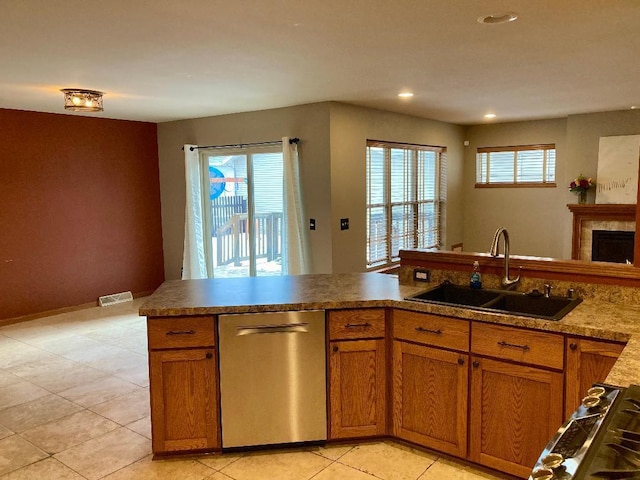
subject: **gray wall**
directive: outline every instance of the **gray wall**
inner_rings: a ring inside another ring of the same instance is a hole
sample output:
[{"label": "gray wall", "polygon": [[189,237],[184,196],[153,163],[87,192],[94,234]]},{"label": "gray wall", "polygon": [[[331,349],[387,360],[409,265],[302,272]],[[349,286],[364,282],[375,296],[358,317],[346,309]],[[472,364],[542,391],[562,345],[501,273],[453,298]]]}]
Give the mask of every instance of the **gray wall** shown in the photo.
[{"label": "gray wall", "polygon": [[[308,217],[316,218],[319,225],[328,225],[330,217],[329,168],[329,104],[324,103],[269,110],[162,123],[158,125],[158,135],[162,216],[165,274],[166,279],[180,279],[183,245],[185,200],[184,155],[181,148],[183,144],[214,145],[239,144],[280,140],[283,136],[300,137],[299,149],[303,190],[303,197]],[[331,234],[327,228],[319,228],[314,232],[309,232],[313,267],[315,272],[331,272]]]},{"label": "gray wall", "polygon": [[[511,254],[544,256],[560,258],[563,251],[554,231],[562,221],[564,211],[560,207],[573,200],[563,187],[565,178],[564,169],[566,162],[566,119],[530,122],[518,122],[499,124],[491,124],[469,127],[467,131],[468,146],[465,150],[464,190],[465,194],[464,225],[464,251],[487,252],[496,229],[502,225],[509,231],[511,242]],[[475,188],[476,162],[477,147],[541,144],[555,143],[557,151],[557,188]]]},{"label": "gray wall", "polygon": [[[445,235],[443,239],[444,248],[449,249],[451,245],[462,241],[462,231],[463,207],[461,191],[463,172],[462,164],[464,128],[452,124],[337,103],[333,103],[331,109],[331,203],[333,232],[332,240],[333,250],[333,272],[363,271],[366,265],[366,219],[365,215],[366,201],[366,140],[371,139],[447,147],[448,173],[448,188]],[[350,229],[344,232],[339,229],[339,218],[350,218]]]},{"label": "gray wall", "polygon": [[[424,119],[330,102],[278,109],[163,123],[158,125],[158,134],[165,268],[166,279],[179,278],[182,260],[185,198],[183,144],[188,143],[203,145],[234,144],[277,140],[286,135],[299,137],[302,184],[307,217],[316,219],[316,230],[309,232],[311,247],[313,273],[320,273],[364,271],[366,266],[365,253],[366,231],[365,206],[365,155],[366,139],[373,139],[444,146],[448,147],[449,185],[446,246],[462,241],[462,196],[459,191],[462,183],[462,153],[463,127]],[[340,231],[339,218],[350,218],[350,230]]]},{"label": "gray wall", "polygon": [[[573,115],[568,118],[464,127],[441,122],[333,102],[326,102],[278,109],[163,123],[158,125],[158,134],[165,271],[166,279],[179,278],[182,259],[185,185],[182,145],[188,143],[203,145],[232,144],[278,140],[283,136],[296,136],[302,139],[299,145],[304,199],[307,217],[316,219],[317,230],[310,232],[313,273],[365,271],[366,229],[365,206],[365,162],[366,140],[371,139],[443,146],[447,147],[448,165],[448,184],[444,249],[450,249],[453,244],[463,242],[465,251],[487,252],[496,227],[504,226],[510,231],[513,254],[565,258],[569,258],[571,251],[571,215],[566,206],[577,201],[576,195],[568,191],[568,184],[579,173],[596,177],[599,136],[640,134],[640,110]],[[532,144],[555,143],[557,148],[557,188],[475,189],[475,153],[477,147]],[[339,227],[340,218],[350,218],[350,229],[342,232]],[[469,147],[462,147],[464,139],[469,141]]]},{"label": "gray wall", "polygon": [[[467,128],[467,139],[471,142],[465,153],[464,191],[465,197],[464,228],[464,247],[466,251],[487,252],[496,227],[503,226],[509,230],[511,241],[511,252],[515,254],[541,256],[557,258],[571,258],[571,229],[572,217],[566,205],[570,203],[578,203],[576,195],[568,190],[569,184],[579,173],[596,178],[599,143],[599,137],[606,136],[640,134],[640,110],[625,110],[621,111],[575,115],[562,119],[478,125]],[[556,188],[474,188],[475,178],[475,156],[477,147],[490,146],[532,144],[537,143],[555,143],[557,148]],[[594,193],[590,192],[589,201],[594,202]]]}]

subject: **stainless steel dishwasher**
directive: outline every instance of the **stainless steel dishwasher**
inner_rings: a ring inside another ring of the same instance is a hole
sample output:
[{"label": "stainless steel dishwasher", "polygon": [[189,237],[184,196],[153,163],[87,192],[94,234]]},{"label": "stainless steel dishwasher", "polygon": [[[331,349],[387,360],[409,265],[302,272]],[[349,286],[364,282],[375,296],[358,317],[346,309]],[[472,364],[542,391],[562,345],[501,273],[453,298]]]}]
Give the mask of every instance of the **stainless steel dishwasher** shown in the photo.
[{"label": "stainless steel dishwasher", "polygon": [[327,438],[325,327],[325,311],[307,311],[220,315],[219,321],[220,386],[221,394],[222,448],[324,440]]}]

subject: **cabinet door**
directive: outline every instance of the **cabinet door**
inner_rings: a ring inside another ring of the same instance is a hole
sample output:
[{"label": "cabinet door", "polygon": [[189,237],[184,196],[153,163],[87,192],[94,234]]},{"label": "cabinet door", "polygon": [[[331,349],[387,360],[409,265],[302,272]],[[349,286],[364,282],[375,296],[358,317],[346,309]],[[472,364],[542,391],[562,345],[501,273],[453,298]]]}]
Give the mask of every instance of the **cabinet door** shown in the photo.
[{"label": "cabinet door", "polygon": [[572,337],[568,337],[567,340],[566,393],[565,418],[577,408],[589,388],[596,382],[604,382],[624,347],[625,344]]},{"label": "cabinet door", "polygon": [[384,435],[386,431],[385,418],[386,403],[385,374],[385,340],[357,340],[355,341],[344,341],[330,342],[330,426],[329,439],[353,438]]},{"label": "cabinet door", "polygon": [[397,437],[456,456],[465,457],[467,452],[468,361],[468,354],[456,353],[435,348],[394,341],[393,348],[393,434]]},{"label": "cabinet door", "polygon": [[153,452],[157,453],[220,448],[217,393],[217,373],[215,352],[213,348],[201,349],[154,351],[150,352],[150,385]]},{"label": "cabinet door", "polygon": [[545,446],[563,422],[563,373],[549,371],[544,369],[476,357],[472,357],[470,408],[470,460],[506,473],[526,478]]}]

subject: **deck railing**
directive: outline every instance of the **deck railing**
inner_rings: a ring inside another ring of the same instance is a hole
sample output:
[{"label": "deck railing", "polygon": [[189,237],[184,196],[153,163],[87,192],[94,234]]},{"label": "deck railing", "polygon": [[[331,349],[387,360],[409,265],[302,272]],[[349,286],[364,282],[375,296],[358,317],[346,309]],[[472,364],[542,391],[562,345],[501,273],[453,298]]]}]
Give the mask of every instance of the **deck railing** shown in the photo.
[{"label": "deck railing", "polygon": [[253,229],[248,228],[248,215],[244,213],[236,213],[223,225],[217,229],[214,233],[217,238],[217,265],[220,266],[232,264],[238,267],[244,261],[249,260],[250,256],[249,236],[253,234],[255,238],[255,250],[256,258],[266,258],[268,262],[282,257],[282,237],[283,233],[282,222],[282,213],[278,212],[255,214]]}]

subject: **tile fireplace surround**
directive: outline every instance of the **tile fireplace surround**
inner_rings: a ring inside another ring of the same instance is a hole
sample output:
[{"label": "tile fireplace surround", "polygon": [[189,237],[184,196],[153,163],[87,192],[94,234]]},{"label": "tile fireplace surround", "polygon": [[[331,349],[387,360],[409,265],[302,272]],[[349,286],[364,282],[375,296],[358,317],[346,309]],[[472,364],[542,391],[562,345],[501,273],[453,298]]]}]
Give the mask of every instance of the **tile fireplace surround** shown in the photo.
[{"label": "tile fireplace surround", "polygon": [[623,231],[635,231],[636,221],[636,204],[570,204],[566,205],[573,214],[572,253],[571,259],[591,261],[592,247],[592,234],[593,230]]}]

